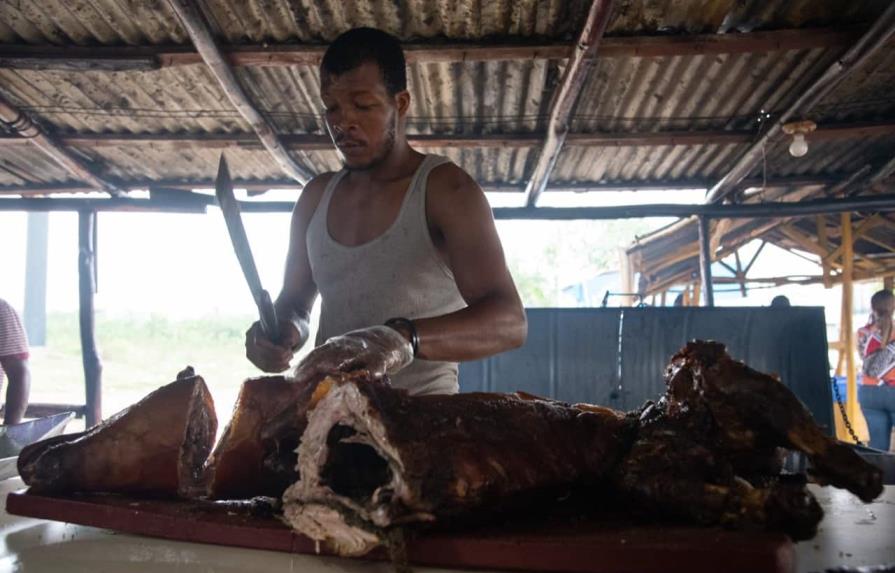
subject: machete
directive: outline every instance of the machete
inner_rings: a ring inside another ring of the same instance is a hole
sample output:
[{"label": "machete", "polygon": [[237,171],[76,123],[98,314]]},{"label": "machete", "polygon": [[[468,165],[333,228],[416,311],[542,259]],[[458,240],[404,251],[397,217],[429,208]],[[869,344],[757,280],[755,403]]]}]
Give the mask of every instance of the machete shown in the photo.
[{"label": "machete", "polygon": [[259,311],[261,327],[266,337],[275,344],[279,342],[279,331],[276,313],[269,294],[262,286],[242,221],[238,204],[234,196],[232,182],[226,160],[222,152],[220,159],[215,188],[216,198],[223,214],[230,237],[239,263]]}]

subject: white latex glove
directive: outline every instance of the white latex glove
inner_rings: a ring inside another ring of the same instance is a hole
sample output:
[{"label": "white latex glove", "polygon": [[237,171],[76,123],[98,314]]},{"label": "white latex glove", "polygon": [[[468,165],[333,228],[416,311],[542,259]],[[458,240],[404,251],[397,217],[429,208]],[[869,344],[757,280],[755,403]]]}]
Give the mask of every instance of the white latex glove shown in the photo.
[{"label": "white latex glove", "polygon": [[362,369],[367,369],[375,378],[387,374],[392,375],[411,363],[413,359],[413,352],[411,344],[403,335],[393,328],[382,325],[355,330],[340,336],[332,337],[309,353],[295,368],[294,377],[297,381],[309,381],[339,371],[345,372]]}]

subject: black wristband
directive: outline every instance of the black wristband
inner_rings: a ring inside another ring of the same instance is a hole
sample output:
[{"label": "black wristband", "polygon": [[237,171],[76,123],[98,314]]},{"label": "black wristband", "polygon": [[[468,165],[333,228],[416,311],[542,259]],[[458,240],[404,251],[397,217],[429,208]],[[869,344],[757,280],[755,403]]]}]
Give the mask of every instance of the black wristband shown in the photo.
[{"label": "black wristband", "polygon": [[416,357],[419,351],[419,336],[416,328],[413,322],[410,319],[399,317],[389,319],[385,323],[386,326],[399,330],[403,328],[406,329],[410,336],[410,343],[412,347],[413,356]]}]

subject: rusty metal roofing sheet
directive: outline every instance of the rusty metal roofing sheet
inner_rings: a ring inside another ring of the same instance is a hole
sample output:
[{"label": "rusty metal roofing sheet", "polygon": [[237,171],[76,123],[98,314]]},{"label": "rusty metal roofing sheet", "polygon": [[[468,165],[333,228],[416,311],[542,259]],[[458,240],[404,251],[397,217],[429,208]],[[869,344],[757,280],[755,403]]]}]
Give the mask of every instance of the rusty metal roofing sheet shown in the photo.
[{"label": "rusty metal roofing sheet", "polygon": [[[327,42],[346,29],[361,25],[380,27],[404,39],[450,38],[455,39],[485,39],[502,36],[573,39],[578,33],[589,5],[589,0],[528,0],[483,2],[476,0],[407,0],[384,2],[377,0],[199,0],[199,5],[214,32],[225,41],[235,43],[262,42]],[[609,36],[651,33],[707,33],[815,26],[860,24],[870,21],[886,7],[886,0],[694,0],[686,2],[658,2],[654,0],[618,0],[608,30]],[[94,44],[123,45],[186,43],[188,38],[165,0],[99,0],[70,2],[65,0],[10,0],[0,3],[0,41],[86,45]]]},{"label": "rusty metal roofing sheet", "polygon": [[633,34],[647,31],[671,33],[724,33],[734,31],[744,32],[759,29],[773,29],[862,23],[871,20],[889,6],[887,0],[875,0],[856,2],[845,0],[690,0],[683,2],[644,0],[619,0],[616,5],[607,34]]},{"label": "rusty metal roofing sheet", "polygon": [[0,91],[22,109],[44,120],[59,131],[138,133],[179,132],[250,132],[249,126],[232,106],[204,64],[142,72],[83,72],[0,69]]},{"label": "rusty metal roofing sheet", "polygon": [[29,145],[22,147],[5,147],[0,149],[0,185],[22,185],[30,183],[51,183],[67,181],[71,177],[64,169],[38,149]]},{"label": "rusty metal roofing sheet", "polygon": [[650,131],[682,129],[759,129],[760,112],[781,112],[798,94],[839,56],[841,49],[815,49],[778,52],[657,57],[604,58],[595,60],[578,102],[572,125],[574,131]]}]

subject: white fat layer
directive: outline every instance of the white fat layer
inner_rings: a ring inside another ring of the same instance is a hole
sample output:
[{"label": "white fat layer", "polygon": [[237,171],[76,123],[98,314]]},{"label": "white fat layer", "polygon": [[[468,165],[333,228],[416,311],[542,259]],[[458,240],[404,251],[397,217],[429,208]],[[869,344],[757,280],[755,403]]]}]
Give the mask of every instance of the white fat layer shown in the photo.
[{"label": "white fat layer", "polygon": [[[392,509],[401,507],[401,522],[407,521],[406,508],[415,506],[410,489],[403,478],[404,466],[399,453],[388,441],[385,430],[365,396],[360,392],[354,383],[335,386],[317,405],[309,415],[308,424],[297,452],[300,480],[287,489],[283,497],[284,504],[306,504],[324,500],[330,505],[337,504],[343,506],[358,517],[379,527],[387,527],[393,523]],[[365,506],[346,496],[339,495],[321,482],[320,471],[324,466],[328,456],[327,438],[331,429],[337,425],[348,426],[357,433],[341,441],[369,445],[388,463],[392,480],[376,489]],[[344,531],[342,526],[334,524],[330,536]],[[391,499],[384,503],[382,494],[386,489],[392,492]],[[416,520],[431,520],[432,516],[428,514],[419,514]],[[301,528],[306,520],[295,526],[302,532],[313,537]]]},{"label": "white fat layer", "polygon": [[355,526],[349,525],[338,511],[328,506],[311,503],[305,504],[292,503],[284,506],[283,520],[294,529],[299,531],[317,542],[318,552],[320,542],[325,547],[339,555],[346,556],[361,556],[367,553],[379,544],[379,537],[371,532]]}]

